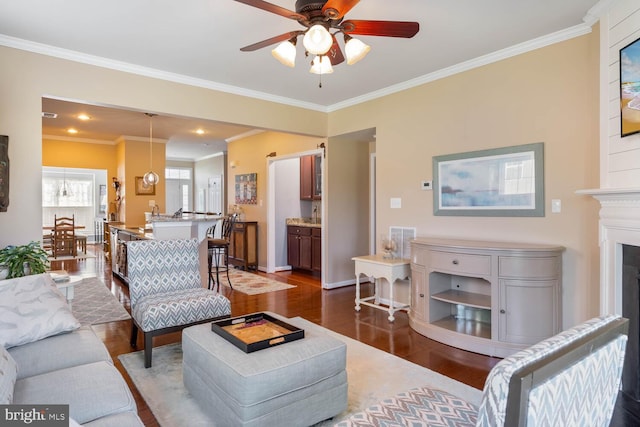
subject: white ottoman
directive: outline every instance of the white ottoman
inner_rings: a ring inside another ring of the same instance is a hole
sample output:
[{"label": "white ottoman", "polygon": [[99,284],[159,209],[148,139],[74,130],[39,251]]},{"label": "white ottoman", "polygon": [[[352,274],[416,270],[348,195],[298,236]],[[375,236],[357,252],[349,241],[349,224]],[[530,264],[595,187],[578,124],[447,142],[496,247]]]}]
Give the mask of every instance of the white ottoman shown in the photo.
[{"label": "white ottoman", "polygon": [[[335,416],[347,409],[346,345],[341,341],[327,335],[322,327],[305,328],[305,338],[252,353],[245,353],[212,331],[210,323],[185,328],[182,335],[184,385],[215,424],[221,426],[296,426],[305,427]],[[267,313],[297,327],[295,320],[269,313]]]}]

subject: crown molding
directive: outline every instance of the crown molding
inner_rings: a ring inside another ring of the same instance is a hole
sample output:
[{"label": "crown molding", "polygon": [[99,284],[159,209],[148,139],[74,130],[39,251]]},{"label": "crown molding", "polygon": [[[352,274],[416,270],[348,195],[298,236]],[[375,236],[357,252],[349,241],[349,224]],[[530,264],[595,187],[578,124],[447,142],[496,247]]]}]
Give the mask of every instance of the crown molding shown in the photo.
[{"label": "crown molding", "polygon": [[118,141],[114,140],[106,140],[92,139],[76,137],[72,137],[52,135],[43,134],[42,137],[43,140],[52,140],[68,142],[90,143],[94,144],[111,145],[116,145]]},{"label": "crown molding", "polygon": [[448,77],[486,65],[557,43],[587,34],[592,32],[591,26],[584,24],[577,24],[579,25],[544,36],[498,51],[469,60],[399,84],[390,86],[364,95],[359,97],[352,98],[329,106],[328,111],[332,112],[409,89]]},{"label": "crown molding", "polygon": [[234,86],[174,73],[114,60],[39,43],[0,34],[0,45],[30,52],[100,67],[187,85],[233,94],[301,108],[323,112],[327,112],[327,108],[321,105],[292,99]]},{"label": "crown molding", "polygon": [[570,39],[591,33],[591,27],[609,8],[616,0],[602,0],[589,10],[583,19],[584,23],[498,51],[397,84],[356,97],[328,106],[305,102],[252,90],[201,79],[113,60],[16,38],[0,34],[0,45],[77,62],[163,80],[262,100],[326,113],[333,112],[365,102],[406,90],[476,68]]}]

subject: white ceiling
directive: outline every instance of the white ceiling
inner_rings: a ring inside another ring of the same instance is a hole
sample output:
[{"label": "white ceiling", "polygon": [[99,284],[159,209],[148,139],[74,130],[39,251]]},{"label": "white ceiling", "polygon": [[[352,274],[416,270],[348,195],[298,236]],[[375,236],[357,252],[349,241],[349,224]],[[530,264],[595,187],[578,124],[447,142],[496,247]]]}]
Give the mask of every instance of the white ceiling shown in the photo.
[{"label": "white ceiling", "polygon": [[[295,21],[231,0],[190,0],[186,2],[171,0],[113,0],[97,2],[82,0],[5,0],[0,3],[0,45],[18,48],[108,67],[324,111],[329,111],[437,78],[444,73],[484,63],[587,32],[612,0],[480,0],[362,0],[346,15],[348,19],[418,21],[421,31],[412,39],[357,36],[372,47],[370,54],[355,65],[339,64],[333,74],[322,76],[322,88],[318,87],[319,77],[308,72],[308,61],[299,42],[296,68],[284,67],[271,56],[272,46],[253,52],[240,52],[241,47],[303,27]],[[250,130],[235,126],[215,128],[215,123],[198,121],[182,123],[175,117],[168,126],[176,126],[180,131],[163,130],[162,118],[158,118],[158,137],[170,140],[167,147],[169,157],[197,158],[198,153],[170,153],[170,147],[181,142],[188,147],[206,142],[224,147],[224,139]],[[82,138],[99,139],[116,135],[148,136],[148,120],[138,111],[133,115],[110,113],[108,123],[100,108],[102,122],[90,121]],[[59,135],[68,122],[43,120],[44,131]],[[190,132],[197,125],[211,127],[211,137],[197,139]],[[295,0],[271,0],[273,4],[293,10]],[[63,102],[51,100],[47,107],[65,109]]]}]

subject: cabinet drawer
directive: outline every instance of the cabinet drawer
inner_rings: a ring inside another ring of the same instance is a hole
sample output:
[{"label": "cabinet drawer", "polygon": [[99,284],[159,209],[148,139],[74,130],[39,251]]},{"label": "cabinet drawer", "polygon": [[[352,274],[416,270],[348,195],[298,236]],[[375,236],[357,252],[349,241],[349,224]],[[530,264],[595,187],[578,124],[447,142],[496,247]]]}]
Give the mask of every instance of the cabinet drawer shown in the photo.
[{"label": "cabinet drawer", "polygon": [[451,272],[455,274],[461,274],[483,276],[491,275],[491,257],[488,255],[478,255],[454,253],[435,251],[430,251],[430,267],[434,270]]},{"label": "cabinet drawer", "polygon": [[517,257],[501,256],[499,259],[499,277],[527,278],[544,278],[557,277],[560,270],[561,257],[542,257],[538,258],[532,257]]},{"label": "cabinet drawer", "polygon": [[311,231],[312,236],[317,237],[321,237],[321,229],[319,228],[312,228]]},{"label": "cabinet drawer", "polygon": [[286,231],[290,234],[298,235],[303,236],[310,236],[311,234],[312,228],[308,227],[292,226],[288,226]]}]

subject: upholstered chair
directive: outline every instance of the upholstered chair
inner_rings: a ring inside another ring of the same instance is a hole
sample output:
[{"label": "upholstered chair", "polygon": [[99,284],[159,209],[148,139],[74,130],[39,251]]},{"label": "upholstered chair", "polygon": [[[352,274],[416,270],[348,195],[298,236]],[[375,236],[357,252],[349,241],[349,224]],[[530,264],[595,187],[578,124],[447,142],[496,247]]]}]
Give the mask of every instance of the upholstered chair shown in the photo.
[{"label": "upholstered chair", "polygon": [[334,427],[349,427],[383,425],[390,420],[400,425],[441,425],[488,427],[580,426],[609,427],[620,386],[628,333],[628,319],[612,315],[595,318],[575,326],[501,360],[491,371],[486,380],[479,408],[468,402],[446,391],[427,387],[413,389],[383,401],[339,423]]},{"label": "upholstered chair", "polygon": [[198,243],[196,239],[182,240],[140,240],[127,243],[128,272],[132,319],[131,346],[136,347],[138,329],[142,330],[144,337],[144,346],[145,368],[151,367],[152,362],[153,337],[159,335],[177,331],[192,325],[230,317],[231,312],[229,299],[220,294],[201,286]]}]

